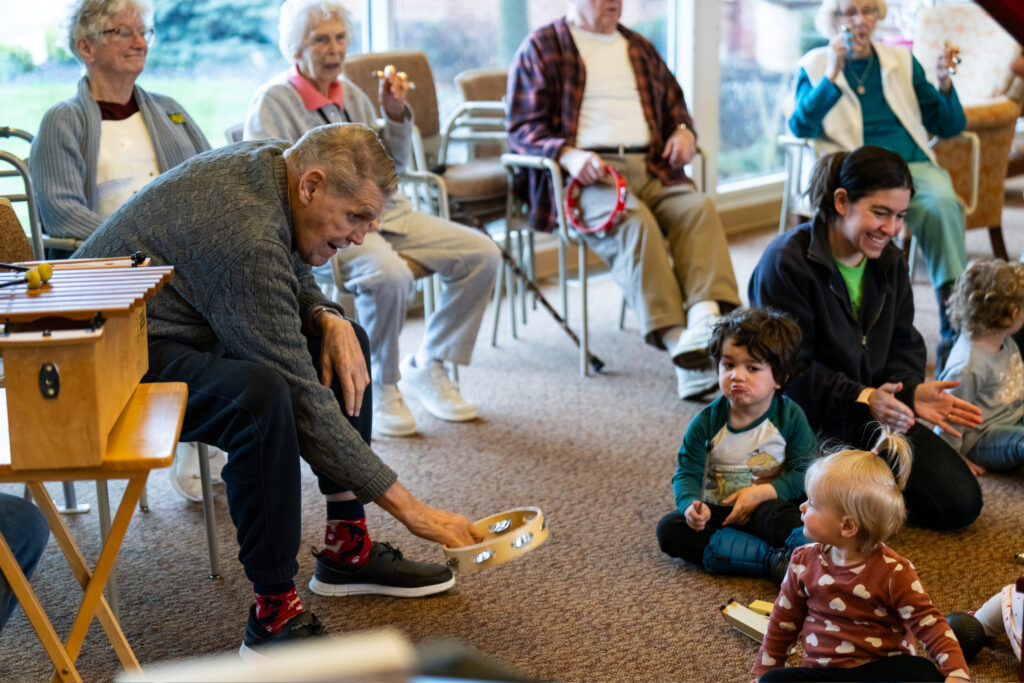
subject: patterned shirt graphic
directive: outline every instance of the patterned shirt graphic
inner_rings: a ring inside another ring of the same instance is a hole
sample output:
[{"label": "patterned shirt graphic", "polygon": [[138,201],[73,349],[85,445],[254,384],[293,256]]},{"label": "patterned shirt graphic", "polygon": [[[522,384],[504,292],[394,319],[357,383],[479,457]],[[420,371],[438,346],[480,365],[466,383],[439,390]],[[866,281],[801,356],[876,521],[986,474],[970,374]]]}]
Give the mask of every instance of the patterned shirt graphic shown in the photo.
[{"label": "patterned shirt graphic", "polygon": [[847,566],[832,564],[827,547],[814,543],[796,549],[770,617],[769,627],[751,673],[758,677],[771,669],[785,666],[787,657],[802,630],[805,656],[800,666],[812,668],[850,668],[898,654],[916,655],[915,640],[921,641],[941,672],[946,676],[968,677],[968,669],[954,635],[944,617],[931,602],[910,562],[883,544],[862,562]]},{"label": "patterned shirt graphic", "polygon": [[[680,449],[673,485],[677,507],[681,513],[695,500],[702,496],[706,502],[717,504],[737,490],[756,484],[769,483],[775,487],[779,498],[795,502],[804,499],[803,475],[813,455],[815,444],[814,436],[800,407],[788,397],[776,395],[764,416],[740,430],[729,427],[729,403],[724,396],[713,401],[692,420]],[[701,482],[706,457],[711,457],[707,489]]]},{"label": "patterned shirt graphic", "polygon": [[939,380],[958,380],[962,383],[952,390],[953,394],[978,406],[982,411],[982,423],[976,428],[963,428],[961,438],[953,437],[940,430],[936,432],[964,456],[969,454],[985,431],[993,428],[1020,425],[1024,417],[1024,367],[1018,347],[1012,338],[1007,338],[999,351],[995,355],[971,342],[966,335],[960,335],[951,351]]}]

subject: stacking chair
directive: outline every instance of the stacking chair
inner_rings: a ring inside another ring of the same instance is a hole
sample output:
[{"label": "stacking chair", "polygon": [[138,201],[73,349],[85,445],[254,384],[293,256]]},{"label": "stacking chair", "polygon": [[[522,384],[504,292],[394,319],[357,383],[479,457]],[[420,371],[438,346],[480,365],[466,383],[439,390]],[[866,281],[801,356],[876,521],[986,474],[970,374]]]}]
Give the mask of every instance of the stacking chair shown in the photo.
[{"label": "stacking chair", "polygon": [[[579,369],[581,377],[589,375],[589,340],[587,294],[587,280],[588,276],[587,249],[585,243],[571,226],[565,213],[565,196],[566,180],[557,161],[545,157],[515,154],[503,154],[502,159],[508,174],[508,209],[506,223],[511,226],[515,221],[524,222],[526,213],[525,202],[515,194],[515,175],[528,169],[541,170],[549,175],[553,191],[552,202],[556,209],[556,226],[558,254],[559,286],[563,318],[568,325],[568,301],[567,252],[570,247],[576,247],[580,318],[578,337],[579,341]],[[706,187],[706,169],[703,150],[698,148],[691,166],[691,173],[696,191],[703,192]],[[626,303],[624,297],[621,303],[618,324],[619,329],[623,328]]]},{"label": "stacking chair", "polygon": [[981,8],[973,4],[949,6],[924,7],[917,13],[914,40],[914,55],[932,78],[932,67],[942,50],[945,39],[962,49],[962,60],[952,77],[967,119],[966,131],[977,135],[980,148],[980,163],[975,174],[964,140],[956,138],[940,141],[933,147],[941,165],[949,172],[958,195],[975,197],[973,210],[966,210],[965,229],[988,228],[993,254],[1005,260],[1007,254],[1001,229],[1005,182],[1016,123],[1021,111],[1020,83],[1009,70],[1009,64],[1021,51],[1021,46]]}]

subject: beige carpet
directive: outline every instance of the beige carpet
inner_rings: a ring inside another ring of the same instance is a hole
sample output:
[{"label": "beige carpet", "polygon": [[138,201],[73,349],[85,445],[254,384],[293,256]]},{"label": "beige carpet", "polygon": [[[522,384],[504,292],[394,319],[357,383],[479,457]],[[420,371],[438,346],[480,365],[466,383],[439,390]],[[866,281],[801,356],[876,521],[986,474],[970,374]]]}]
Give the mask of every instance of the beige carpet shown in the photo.
[{"label": "beige carpet", "polygon": [[[305,549],[321,542],[324,506],[308,470],[304,482],[303,550],[297,579],[303,599],[335,635],[383,625],[395,626],[415,641],[451,636],[535,678],[570,681],[747,681],[757,644],[726,625],[717,609],[731,597],[743,602],[774,598],[774,587],[766,580],[714,578],[659,553],[653,527],[672,506],[670,479],[682,434],[699,405],[677,401],[673,373],[665,355],[645,346],[629,321],[625,332],[615,329],[620,295],[609,280],[594,283],[591,298],[592,349],[608,363],[604,373],[584,380],[577,376],[575,347],[544,311],[538,310],[513,341],[503,315],[498,348],[491,348],[483,332],[472,365],[461,372],[464,393],[480,405],[481,420],[458,426],[434,420],[413,404],[422,434],[412,439],[380,439],[374,445],[412,490],[428,502],[479,518],[515,505],[538,505],[550,519],[550,542],[524,560],[462,579],[448,594],[414,601],[379,597],[320,598],[306,590],[314,561]],[[149,485],[150,513],[136,514],[118,564],[124,630],[143,665],[172,658],[231,651],[238,647],[251,595],[235,557],[237,551],[222,489],[216,496],[224,577],[207,580],[201,506],[186,503],[171,492],[165,471],[157,471]],[[952,534],[909,529],[891,544],[914,561],[938,608],[948,611],[975,607],[1024,570],[1012,557],[1024,548],[1024,472],[983,477],[985,506],[981,517],[970,529]],[[46,680],[53,670],[20,609],[0,636],[0,680]],[[33,582],[60,633],[66,635],[80,590],[52,541]],[[440,549],[411,536],[378,508],[369,508],[370,528],[376,538],[396,542],[412,558],[441,560]],[[109,680],[120,668],[99,627],[94,623],[79,661],[85,681]],[[1016,666],[1005,638],[983,651],[973,666],[974,680],[1013,680]],[[771,232],[732,240],[734,264],[743,287]],[[915,292],[920,326],[933,348],[936,334],[934,299],[920,274]],[[67,520],[91,560],[98,554],[96,512]],[[1024,246],[1024,202],[1006,212],[1007,240],[1012,255]],[[971,253],[990,254],[984,230],[968,235]],[[423,326],[412,320],[402,339],[405,350],[413,349]],[[80,498],[95,502],[91,484],[79,483]]]}]

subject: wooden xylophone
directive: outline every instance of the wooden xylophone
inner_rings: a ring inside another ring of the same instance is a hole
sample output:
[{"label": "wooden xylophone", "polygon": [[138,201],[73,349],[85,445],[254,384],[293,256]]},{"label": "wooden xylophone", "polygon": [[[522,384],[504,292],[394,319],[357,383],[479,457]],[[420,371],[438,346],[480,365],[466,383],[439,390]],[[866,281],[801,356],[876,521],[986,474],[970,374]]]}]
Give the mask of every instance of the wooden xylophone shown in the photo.
[{"label": "wooden xylophone", "polygon": [[4,359],[9,426],[13,469],[28,469],[99,465],[108,435],[148,367],[147,323],[145,302],[173,277],[173,267],[152,267],[139,256],[114,259],[86,259],[53,262],[51,277],[39,287],[30,289],[23,272],[0,273],[0,320],[3,324],[0,345]]}]

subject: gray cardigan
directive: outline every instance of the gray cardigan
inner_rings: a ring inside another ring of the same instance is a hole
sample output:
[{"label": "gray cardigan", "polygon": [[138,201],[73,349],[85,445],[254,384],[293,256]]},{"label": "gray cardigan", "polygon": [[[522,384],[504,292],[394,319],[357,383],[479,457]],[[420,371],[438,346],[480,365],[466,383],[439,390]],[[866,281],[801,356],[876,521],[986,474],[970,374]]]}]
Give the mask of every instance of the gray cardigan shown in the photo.
[{"label": "gray cardigan", "polygon": [[75,252],[75,257],[106,257],[142,251],[157,265],[174,265],[174,279],[147,303],[150,338],[170,338],[230,357],[256,362],[278,371],[290,386],[301,455],[316,469],[355,493],[363,503],[377,499],[398,477],[381,461],[345,418],[332,391],[319,383],[303,334],[319,334],[311,329],[310,312],[317,305],[340,308],[325,298],[293,247],[293,231],[283,152],[290,144],[280,141],[241,142],[201,154],[159,176],[127,201]]},{"label": "gray cardigan", "polygon": [[[345,114],[334,103],[312,112],[306,108],[299,93],[288,81],[289,71],[278,75],[258,89],[249,105],[244,128],[244,139],[251,140],[271,138],[295,142],[307,131],[320,125],[349,121],[369,126],[377,132],[386,150],[393,160],[400,175],[406,170],[411,156],[411,144],[413,129],[412,113],[409,109],[402,122],[395,122],[382,112],[376,112],[368,96],[351,81],[343,77],[338,78],[343,87]],[[411,209],[411,201],[397,191],[389,198],[380,227],[387,232],[401,228],[388,222]]]},{"label": "gray cardigan", "polygon": [[[31,147],[29,165],[38,200],[42,223],[50,236],[86,239],[99,225],[102,219],[96,212],[99,202],[96,183],[101,127],[101,117],[99,107],[89,90],[87,76],[79,80],[77,95],[52,106],[44,115]],[[148,93],[136,84],[134,95],[155,150],[158,169],[162,174],[195,154],[210,149],[210,145],[196,124],[176,101],[166,96]]]}]

